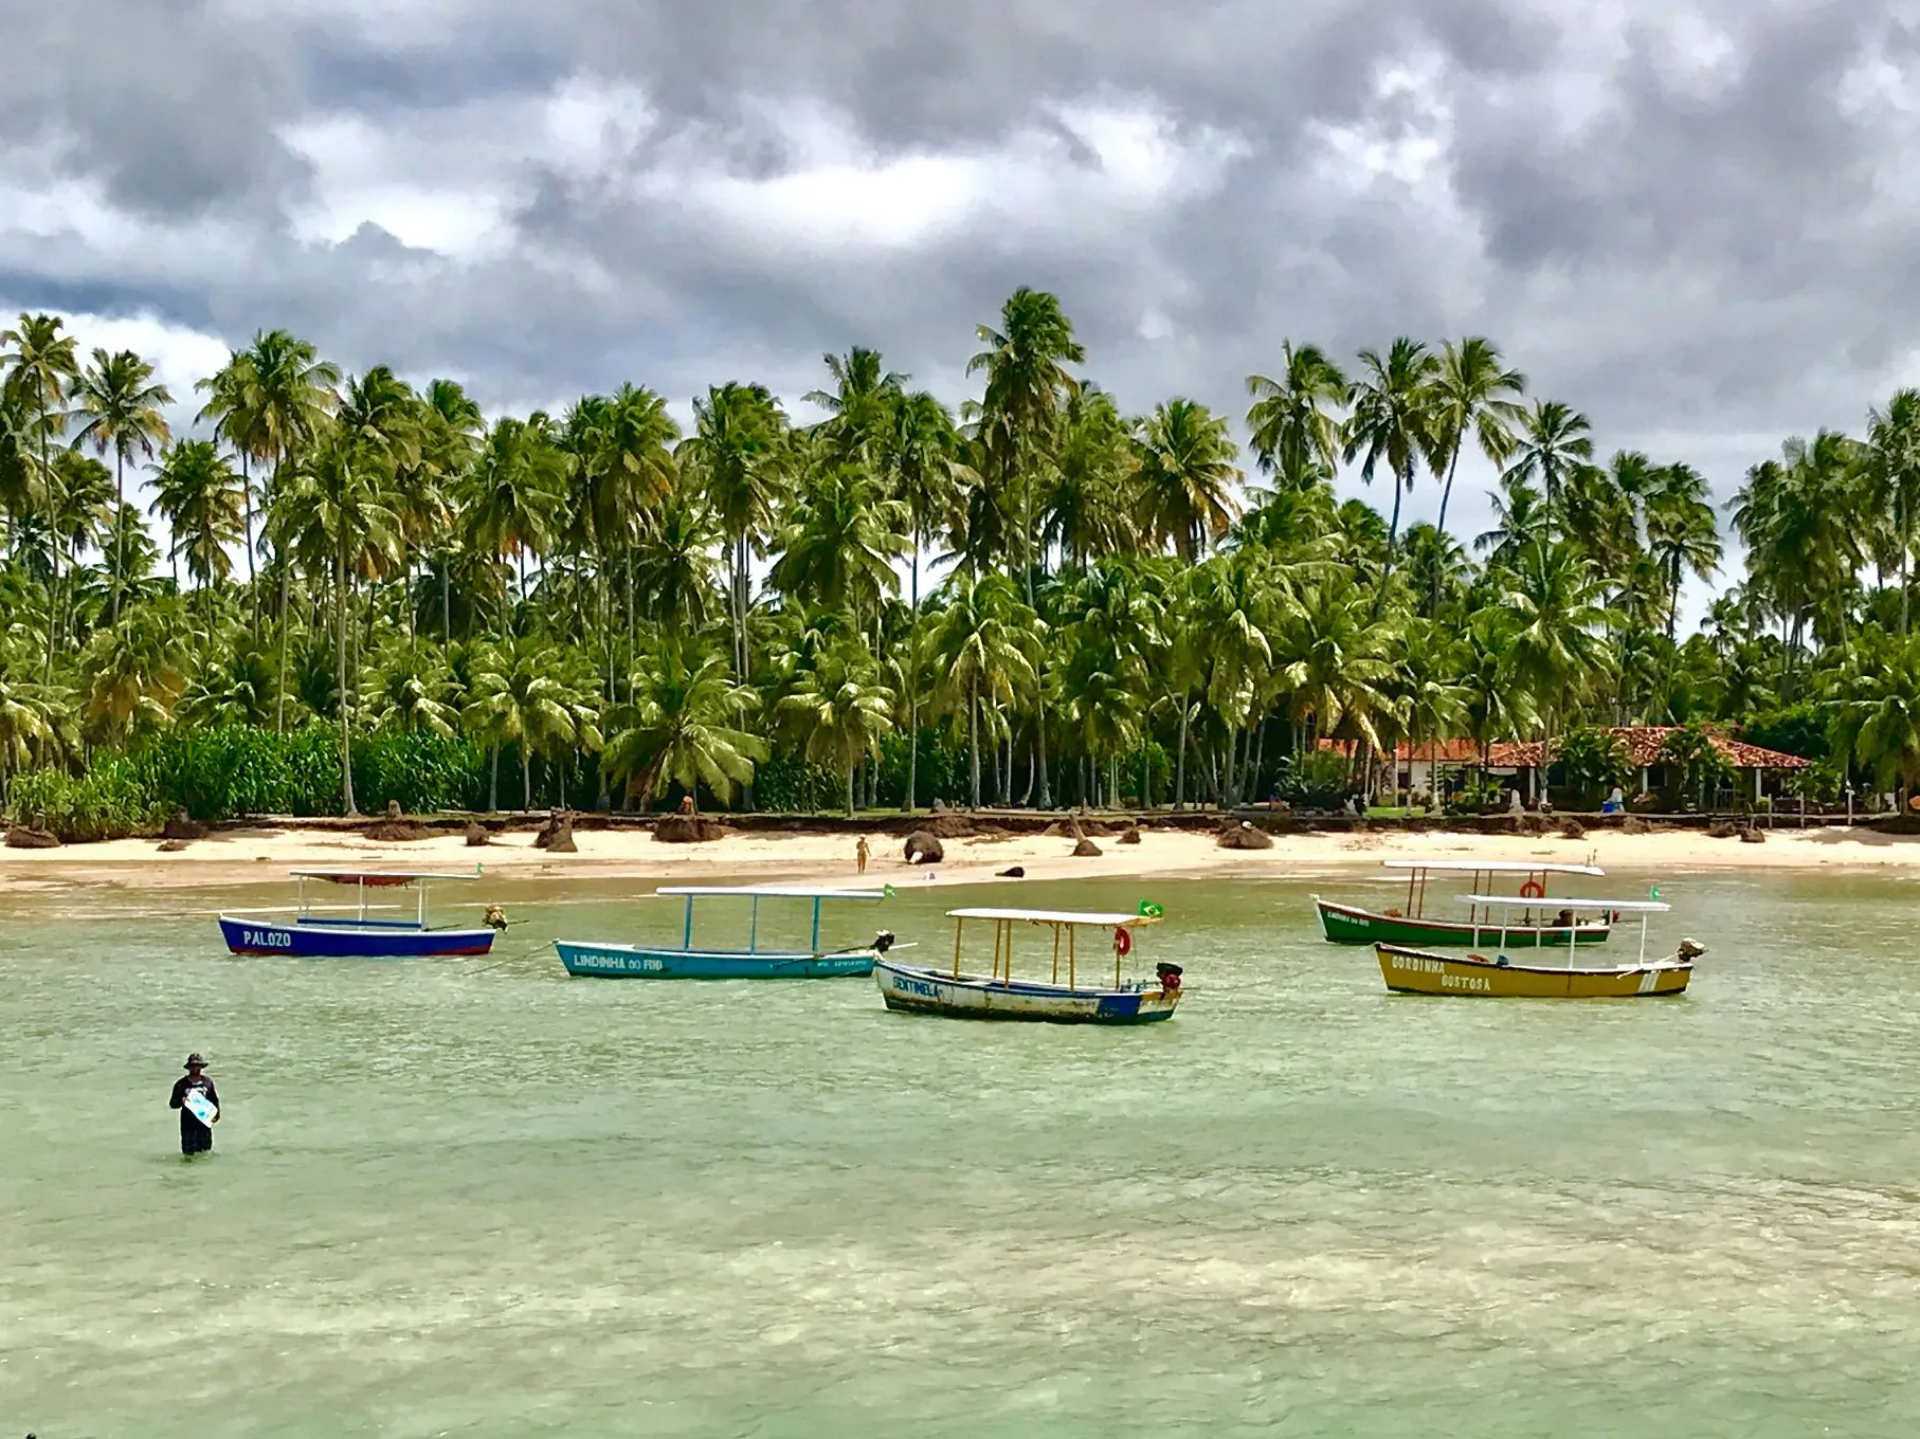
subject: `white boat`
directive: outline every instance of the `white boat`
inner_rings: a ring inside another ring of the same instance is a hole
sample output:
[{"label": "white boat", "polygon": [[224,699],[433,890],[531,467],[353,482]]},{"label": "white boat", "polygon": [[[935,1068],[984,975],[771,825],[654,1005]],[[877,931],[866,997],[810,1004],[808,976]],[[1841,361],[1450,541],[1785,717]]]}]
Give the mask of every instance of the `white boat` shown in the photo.
[{"label": "white boat", "polygon": [[[1123,1025],[1157,1022],[1171,1017],[1181,997],[1181,966],[1158,963],[1153,980],[1125,980],[1124,963],[1133,950],[1132,930],[1159,921],[1159,907],[1148,904],[1133,914],[984,908],[957,909],[948,913],[955,922],[954,960],[951,967],[907,965],[880,956],[874,964],[874,976],[887,1008],[898,1011],[970,1019]],[[1013,978],[1014,935],[1018,927],[1034,927],[1050,935],[1050,980],[1029,980]],[[965,924],[972,919],[993,925],[993,954],[990,974],[983,977],[961,969]],[[1088,969],[1100,963],[1100,981],[1081,982],[1077,935],[1084,929],[1111,930],[1112,984],[1105,983],[1105,958],[1088,957]]]}]

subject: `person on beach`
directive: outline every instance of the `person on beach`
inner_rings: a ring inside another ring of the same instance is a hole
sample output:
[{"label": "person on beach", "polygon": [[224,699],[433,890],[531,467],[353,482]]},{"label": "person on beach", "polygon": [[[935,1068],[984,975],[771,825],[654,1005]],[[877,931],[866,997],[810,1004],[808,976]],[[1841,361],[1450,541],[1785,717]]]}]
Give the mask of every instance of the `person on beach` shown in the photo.
[{"label": "person on beach", "polygon": [[197,1052],[189,1055],[185,1062],[186,1073],[173,1085],[169,1107],[180,1112],[180,1140],[182,1153],[189,1156],[210,1151],[213,1143],[212,1129],[193,1114],[187,1106],[188,1095],[199,1093],[214,1107],[213,1122],[217,1124],[219,1100],[213,1081],[204,1072],[206,1060]]},{"label": "person on beach", "polygon": [[866,871],[870,853],[869,840],[863,835],[858,838],[856,849],[856,856],[858,872],[863,875]]}]

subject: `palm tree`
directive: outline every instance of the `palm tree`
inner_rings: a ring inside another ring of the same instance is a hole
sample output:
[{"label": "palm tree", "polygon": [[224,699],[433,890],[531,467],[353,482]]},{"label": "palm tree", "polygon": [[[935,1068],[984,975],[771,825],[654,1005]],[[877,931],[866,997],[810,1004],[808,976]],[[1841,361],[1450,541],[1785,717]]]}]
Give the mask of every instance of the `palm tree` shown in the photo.
[{"label": "palm tree", "polygon": [[978,577],[964,573],[953,578],[927,640],[935,674],[934,698],[947,712],[963,716],[968,740],[970,803],[977,809],[981,802],[980,730],[983,704],[1009,704],[1037,688],[1037,662],[1042,632],[1039,622],[1006,577],[992,573]]},{"label": "palm tree", "polygon": [[1515,447],[1514,429],[1525,414],[1518,400],[1526,388],[1526,377],[1516,369],[1506,367],[1497,347],[1485,337],[1469,336],[1457,344],[1448,342],[1443,349],[1434,383],[1437,438],[1435,456],[1445,473],[1436,528],[1445,533],[1446,516],[1458,460],[1470,433],[1483,455],[1498,469]]},{"label": "palm tree", "polygon": [[1251,447],[1262,473],[1280,476],[1291,486],[1335,472],[1342,449],[1341,427],[1334,414],[1346,405],[1351,386],[1340,370],[1317,346],[1306,345],[1296,349],[1289,340],[1282,345],[1283,366],[1278,381],[1258,374],[1248,376],[1245,387],[1254,400],[1246,415]]},{"label": "palm tree", "polygon": [[[240,368],[248,383],[240,395],[241,411],[235,422],[235,433],[244,435],[250,458],[268,466],[263,504],[272,532],[271,511],[282,491],[281,467],[313,444],[325,430],[338,403],[339,367],[318,357],[314,346],[282,329],[257,332]],[[277,566],[280,578],[278,611],[280,629],[277,728],[284,732],[290,626],[288,621],[291,569],[284,561]],[[254,623],[258,630],[257,602]]]},{"label": "palm tree", "polygon": [[[521,598],[526,599],[526,557],[550,542],[566,493],[567,459],[550,438],[545,416],[537,413],[528,419],[502,418],[493,424],[466,480],[463,511],[471,542],[494,559],[512,558],[518,562]],[[501,634],[511,634],[514,628],[510,608],[500,616]]]},{"label": "palm tree", "polygon": [[1875,511],[1891,516],[1893,548],[1900,578],[1900,634],[1904,637],[1910,633],[1911,568],[1916,507],[1920,507],[1920,389],[1904,388],[1894,393],[1884,410],[1871,410],[1861,458]]},{"label": "palm tree", "polygon": [[1669,601],[1666,622],[1666,639],[1674,640],[1680,588],[1685,571],[1705,581],[1717,570],[1722,551],[1716,517],[1709,501],[1706,480],[1684,463],[1663,467],[1655,489],[1646,498],[1646,527],[1650,553],[1663,569]]},{"label": "palm tree", "polygon": [[862,643],[851,639],[828,649],[799,672],[791,688],[775,705],[776,720],[794,737],[807,761],[835,767],[844,776],[846,805],[849,818],[857,813],[854,772],[863,757],[877,753],[880,740],[892,730],[893,693],[879,680],[878,667]]},{"label": "palm tree", "polygon": [[1038,536],[1034,525],[1033,484],[1042,465],[1050,456],[1065,404],[1079,384],[1065,366],[1084,361],[1084,352],[1056,295],[1021,286],[1004,304],[999,331],[982,324],[976,333],[984,348],[969,360],[967,372],[985,374],[985,390],[979,405],[979,424],[1002,489],[1021,498],[1024,516],[1018,556],[1009,554],[1009,574],[1015,558],[1027,572],[1027,603],[1033,605],[1032,569],[1038,562]]},{"label": "palm tree", "polygon": [[1530,691],[1543,719],[1544,738],[1551,742],[1554,717],[1567,715],[1593,680],[1606,671],[1611,660],[1604,638],[1614,619],[1604,600],[1601,582],[1576,546],[1564,541],[1528,543],[1514,559],[1503,604],[1514,621],[1512,660],[1516,679]]},{"label": "palm tree", "polygon": [[640,796],[642,809],[676,783],[690,795],[703,783],[724,803],[730,804],[738,787],[751,783],[756,763],[768,757],[767,742],[742,727],[759,703],[756,692],[730,679],[726,658],[713,653],[690,665],[681,644],[671,642],[633,678],[634,703],[607,747],[601,763],[609,777]]},{"label": "palm tree", "polygon": [[1170,540],[1183,563],[1193,564],[1202,551],[1225,537],[1240,506],[1232,492],[1241,477],[1234,463],[1238,451],[1229,436],[1226,421],[1211,414],[1206,407],[1184,398],[1162,404],[1139,425],[1135,479],[1136,509],[1149,539],[1160,545]]},{"label": "palm tree", "polygon": [[96,630],[86,649],[83,666],[88,682],[85,715],[89,729],[101,738],[129,739],[136,730],[161,727],[170,721],[175,706],[187,689],[191,655],[190,628],[174,600],[131,606],[121,621]]},{"label": "palm tree", "polygon": [[1869,630],[1861,635],[1854,662],[1835,672],[1832,694],[1835,712],[1832,733],[1835,750],[1871,772],[1878,790],[1910,792],[1920,780],[1920,641],[1910,636],[1895,641]]},{"label": "palm tree", "polygon": [[889,427],[892,409],[902,395],[910,376],[885,370],[880,352],[856,345],[846,356],[824,355],[822,360],[834,381],[834,390],[813,390],[802,396],[806,402],[827,410],[831,416],[820,429],[842,460],[872,460]]},{"label": "palm tree", "polygon": [[[1015,496],[1020,514],[1017,551],[1008,550],[1008,574],[1017,562],[1026,574],[1026,604],[1035,607],[1035,572],[1041,564],[1034,493],[1042,470],[1055,452],[1063,408],[1079,385],[1066,366],[1083,362],[1086,356],[1056,295],[1022,286],[1004,303],[998,331],[983,324],[976,333],[984,348],[969,360],[967,372],[985,374],[985,389],[978,407],[979,429],[994,482],[1011,514]],[[1036,716],[1035,739],[1037,802],[1044,809],[1051,805],[1046,759],[1045,700]]]},{"label": "palm tree", "polygon": [[[83,421],[73,443],[76,448],[90,442],[99,454],[112,450],[115,459],[116,509],[124,512],[124,464],[136,451],[149,459],[170,436],[170,428],[159,407],[173,402],[169,388],[155,381],[153,367],[130,349],[111,354],[96,347],[91,362],[70,387],[76,413]],[[127,577],[117,574],[114,619],[119,619],[118,590]]]},{"label": "palm tree", "polygon": [[431,649],[424,649],[391,635],[361,672],[358,701],[361,711],[375,729],[391,729],[405,733],[426,732],[448,738],[455,733],[459,716],[452,694],[452,679],[443,657]]},{"label": "palm tree", "polygon": [[[31,428],[37,468],[31,487],[44,491],[48,508],[58,507],[52,493],[58,478],[49,459],[50,441],[65,431],[67,417],[63,406],[68,387],[77,379],[79,371],[74,337],[61,334],[63,320],[50,314],[21,312],[16,326],[0,333],[0,363],[5,365],[4,379],[0,381],[0,400],[31,410],[35,421]],[[57,603],[49,594],[47,674],[49,679],[54,661]],[[24,493],[8,498],[9,519],[15,522],[23,511]],[[58,588],[60,556],[56,534],[52,550],[52,588]]]},{"label": "palm tree", "polygon": [[1383,463],[1394,483],[1394,500],[1388,529],[1386,562],[1379,594],[1384,601],[1386,579],[1391,575],[1396,551],[1403,493],[1412,489],[1417,465],[1424,460],[1430,469],[1436,469],[1444,441],[1437,390],[1441,365],[1424,345],[1404,337],[1395,339],[1384,357],[1372,349],[1360,352],[1363,374],[1349,389],[1351,411],[1346,424],[1343,458],[1349,463],[1360,457],[1362,479],[1370,483]]},{"label": "palm tree", "polygon": [[351,687],[347,640],[351,588],[354,578],[373,578],[383,563],[398,559],[401,545],[401,521],[393,506],[391,461],[386,452],[359,429],[331,430],[317,447],[302,455],[275,508],[273,520],[279,547],[299,554],[312,569],[330,564],[336,640],[335,673],[339,689],[339,721],[345,814],[357,814],[352,782],[351,747]]},{"label": "palm tree", "polygon": [[1510,455],[1510,471],[1518,480],[1537,481],[1550,510],[1560,505],[1561,488],[1575,468],[1592,464],[1593,449],[1588,418],[1558,401],[1536,400],[1533,408],[1522,415],[1516,443]]},{"label": "palm tree", "polygon": [[479,731],[492,749],[493,771],[489,792],[489,809],[497,809],[497,763],[499,746],[511,742],[517,746],[522,771],[522,808],[532,809],[531,760],[535,752],[545,753],[578,743],[597,749],[600,738],[584,693],[573,684],[550,639],[525,634],[483,647],[476,657],[466,718],[469,726]]},{"label": "palm tree", "polygon": [[1057,547],[1069,569],[1138,549],[1141,525],[1131,503],[1140,454],[1133,428],[1107,393],[1088,382],[1069,399],[1054,463],[1049,467],[1041,501],[1043,546]]},{"label": "palm tree", "polygon": [[191,440],[173,443],[163,450],[155,475],[155,499],[151,509],[167,518],[174,539],[170,554],[176,561],[184,555],[189,571],[205,592],[205,611],[209,626],[212,620],[212,585],[227,579],[233,569],[228,549],[243,538],[243,485],[212,441]]},{"label": "palm tree", "polygon": [[812,603],[845,608],[863,621],[876,616],[883,598],[898,593],[899,578],[891,562],[908,554],[912,546],[901,532],[901,503],[886,497],[882,484],[865,467],[829,461],[814,468],[804,479],[779,540],[780,554],[767,577],[774,588]]},{"label": "palm tree", "polygon": [[766,386],[731,383],[709,388],[705,397],[694,400],[695,432],[682,443],[678,456],[696,472],[704,497],[717,522],[730,566],[729,615],[733,631],[734,676],[743,682],[750,676],[746,618],[751,607],[750,560],[753,553],[765,554],[764,538],[771,530],[788,454],[786,417]]}]

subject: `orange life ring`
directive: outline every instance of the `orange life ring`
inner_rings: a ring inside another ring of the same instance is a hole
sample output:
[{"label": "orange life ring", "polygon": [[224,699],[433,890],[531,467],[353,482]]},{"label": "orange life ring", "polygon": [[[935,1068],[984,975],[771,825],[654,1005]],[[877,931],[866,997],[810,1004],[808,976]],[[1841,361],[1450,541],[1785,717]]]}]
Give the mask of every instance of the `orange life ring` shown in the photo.
[{"label": "orange life ring", "polygon": [[1543,898],[1545,894],[1543,886],[1537,881],[1530,879],[1520,886],[1519,894],[1521,898],[1536,899]]},{"label": "orange life ring", "polygon": [[1131,938],[1129,930],[1124,926],[1115,928],[1114,937],[1114,950],[1117,956],[1124,958],[1131,952]]}]

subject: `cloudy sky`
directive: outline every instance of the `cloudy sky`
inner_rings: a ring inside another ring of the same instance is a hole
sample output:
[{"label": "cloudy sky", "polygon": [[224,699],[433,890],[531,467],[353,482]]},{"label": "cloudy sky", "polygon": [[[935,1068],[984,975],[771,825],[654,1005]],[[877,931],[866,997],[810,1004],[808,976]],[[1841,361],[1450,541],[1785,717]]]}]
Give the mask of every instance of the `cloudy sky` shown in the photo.
[{"label": "cloudy sky", "polygon": [[345,364],[459,377],[489,409],[550,404],[630,379],[684,402],[711,381],[754,377],[793,397],[820,382],[820,353],[866,343],[951,401],[964,396],[974,330],[1021,283],[1057,291],[1089,350],[1088,372],[1134,408],[1181,393],[1239,415],[1246,373],[1273,368],[1283,338],[1346,353],[1396,336],[1492,335],[1542,392],[1587,411],[1603,447],[1634,446],[1700,466],[1722,498],[1788,433],[1856,424],[1896,385],[1920,378],[1918,6],[1885,0],[1286,0],[1102,0],[84,0],[37,6],[9,0],[0,48],[0,308],[68,311],[84,343],[141,348],[180,393],[259,327],[290,327]]}]

